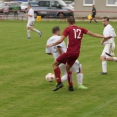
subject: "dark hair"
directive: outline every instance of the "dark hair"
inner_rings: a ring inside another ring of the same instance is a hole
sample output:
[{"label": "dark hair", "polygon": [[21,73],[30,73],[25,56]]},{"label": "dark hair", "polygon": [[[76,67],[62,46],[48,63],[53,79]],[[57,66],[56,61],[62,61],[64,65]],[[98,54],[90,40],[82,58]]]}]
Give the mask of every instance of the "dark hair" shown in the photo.
[{"label": "dark hair", "polygon": [[59,26],[55,26],[54,28],[53,26],[52,32],[53,34],[57,32],[57,31],[61,31],[60,30]]},{"label": "dark hair", "polygon": [[103,19],[107,19],[105,20],[109,21],[109,18],[107,17],[103,17]]},{"label": "dark hair", "polygon": [[71,17],[68,17],[67,22],[69,22],[71,24],[75,24],[75,18],[73,16],[69,16]]},{"label": "dark hair", "polygon": [[31,4],[30,3],[27,5],[31,7]]}]

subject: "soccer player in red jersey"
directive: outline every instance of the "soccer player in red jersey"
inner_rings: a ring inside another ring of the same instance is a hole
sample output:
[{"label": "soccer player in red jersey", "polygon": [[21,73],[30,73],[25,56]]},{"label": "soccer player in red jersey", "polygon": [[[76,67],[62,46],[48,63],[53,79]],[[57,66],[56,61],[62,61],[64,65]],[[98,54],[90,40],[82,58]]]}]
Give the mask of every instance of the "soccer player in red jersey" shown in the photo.
[{"label": "soccer player in red jersey", "polygon": [[53,66],[55,74],[56,80],[58,84],[56,86],[53,90],[54,91],[56,91],[64,86],[62,82],[61,81],[61,75],[60,77],[61,73],[59,67],[60,64],[62,63],[66,64],[66,69],[68,73],[68,80],[69,86],[68,90],[70,91],[74,91],[73,87],[72,78],[72,72],[71,74],[70,69],[79,56],[80,52],[81,43],[83,36],[83,34],[85,34],[89,35],[93,37],[108,39],[112,38],[110,37],[112,36],[107,37],[101,36],[103,35],[93,33],[84,28],[82,28],[78,26],[75,25],[75,19],[74,17],[70,17],[67,19],[68,25],[68,27],[64,30],[61,39],[56,42],[52,44],[46,46],[49,47],[55,46],[59,44],[67,37],[68,37],[68,47],[66,52],[61,55],[54,61]]}]

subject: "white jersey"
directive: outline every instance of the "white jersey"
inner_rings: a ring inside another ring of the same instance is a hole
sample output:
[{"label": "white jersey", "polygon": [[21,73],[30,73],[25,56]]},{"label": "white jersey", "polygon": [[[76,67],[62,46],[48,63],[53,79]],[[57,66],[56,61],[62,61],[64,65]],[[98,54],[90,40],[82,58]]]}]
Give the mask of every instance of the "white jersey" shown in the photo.
[{"label": "white jersey", "polygon": [[104,28],[103,35],[106,37],[110,36],[114,37],[104,42],[104,44],[114,43],[114,39],[116,36],[116,34],[114,28],[109,24]]},{"label": "white jersey", "polygon": [[[57,47],[61,47],[62,51],[65,52],[66,52],[67,49],[66,46],[65,42],[63,42],[57,45],[52,47],[46,48],[46,53],[51,53],[53,56],[55,60],[60,56],[60,54],[57,49]],[[81,66],[78,60],[77,59],[71,69],[72,72],[77,73],[78,73],[81,67]],[[55,36],[50,37],[47,42],[47,45],[55,43],[57,41],[62,37],[60,36],[55,35]],[[62,73],[66,74],[66,72],[67,74],[66,69],[64,64],[60,64],[59,66],[62,72]]]},{"label": "white jersey", "polygon": [[28,12],[28,15],[32,15],[32,17],[28,16],[28,21],[30,22],[35,21],[34,16],[34,11],[31,7]]},{"label": "white jersey", "polygon": [[[50,53],[53,54],[54,59],[57,59],[60,55],[60,54],[57,49],[57,47],[61,47],[62,51],[65,52],[66,52],[66,47],[65,42],[63,42],[59,44],[58,45],[47,48],[46,49],[46,53]],[[55,36],[50,37],[47,42],[47,45],[52,44],[59,40],[61,37],[62,36],[53,35]]]},{"label": "white jersey", "polygon": [[9,10],[9,6],[4,6],[4,12],[8,12]]}]

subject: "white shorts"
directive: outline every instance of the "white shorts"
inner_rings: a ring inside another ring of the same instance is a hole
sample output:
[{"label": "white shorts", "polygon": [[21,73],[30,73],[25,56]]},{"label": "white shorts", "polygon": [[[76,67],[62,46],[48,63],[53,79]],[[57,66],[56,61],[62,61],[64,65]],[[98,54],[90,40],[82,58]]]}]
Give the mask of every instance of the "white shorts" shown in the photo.
[{"label": "white shorts", "polygon": [[105,46],[103,51],[101,55],[101,56],[105,56],[106,58],[110,58],[108,57],[114,56],[115,43],[111,43],[109,44],[105,44]]},{"label": "white shorts", "polygon": [[34,21],[28,21],[27,26],[28,27],[33,27],[34,25]]},{"label": "white shorts", "polygon": [[[81,67],[80,63],[76,60],[71,69],[72,72],[75,73],[79,73],[80,71],[80,67]],[[66,75],[66,71],[65,64],[60,64],[59,67],[64,75],[65,73]]]}]

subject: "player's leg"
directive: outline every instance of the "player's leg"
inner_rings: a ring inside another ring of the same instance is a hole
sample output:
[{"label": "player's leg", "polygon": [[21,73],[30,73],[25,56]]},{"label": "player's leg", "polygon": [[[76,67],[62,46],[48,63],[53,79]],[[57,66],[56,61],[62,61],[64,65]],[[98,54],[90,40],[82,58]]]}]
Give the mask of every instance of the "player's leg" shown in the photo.
[{"label": "player's leg", "polygon": [[69,91],[74,91],[73,87],[72,76],[72,72],[70,70],[73,65],[77,59],[79,55],[74,53],[69,54],[67,55],[68,59],[66,62],[67,64],[66,63],[66,68],[68,75],[69,90],[68,88]]},{"label": "player's leg", "polygon": [[30,39],[31,38],[30,33],[30,28],[28,24],[27,25],[27,38]]},{"label": "player's leg", "polygon": [[38,33],[40,36],[41,37],[42,36],[42,32],[33,27],[34,26],[34,22],[31,22],[32,27],[31,30]]},{"label": "player's leg", "polygon": [[18,11],[16,11],[16,16],[18,21]]},{"label": "player's leg", "polygon": [[35,32],[37,32],[40,36],[41,37],[42,36],[42,32],[38,30],[35,28],[31,29]]},{"label": "player's leg", "polygon": [[16,19],[16,15],[14,10],[14,19]]},{"label": "player's leg", "polygon": [[95,18],[94,19],[95,23],[98,23]]},{"label": "player's leg", "polygon": [[57,84],[55,88],[54,87],[53,91],[57,91],[59,89],[63,87],[63,83],[61,81],[61,72],[59,67],[60,63],[58,61],[54,61],[53,66],[56,79]]},{"label": "player's leg", "polygon": [[114,55],[115,43],[111,44],[110,45],[110,50],[109,48],[110,52],[105,54],[108,54],[108,57],[105,59],[108,61],[112,61],[117,62],[117,57],[114,57]]},{"label": "player's leg", "polygon": [[8,12],[6,12],[6,20],[8,20]]},{"label": "player's leg", "polygon": [[83,74],[82,65],[80,63],[80,67],[79,72],[76,73],[77,80],[78,84],[78,89],[89,89],[87,87],[83,85]]},{"label": "player's leg", "polygon": [[[70,78],[68,78],[68,74],[67,74],[66,68],[64,64],[60,64],[59,67],[61,71],[64,75],[61,77],[61,81],[64,82],[68,80],[69,85],[71,85]],[[69,76],[72,75],[70,71]],[[69,79],[69,80],[68,79]],[[72,80],[72,79],[71,80]],[[73,84],[73,83],[72,83]]]},{"label": "player's leg", "polygon": [[61,78],[61,80],[62,82],[67,81],[67,73],[66,69],[65,64],[60,64],[59,67],[61,71],[62,74],[64,74]]},{"label": "player's leg", "polygon": [[70,82],[71,84],[71,80],[70,80],[69,79],[72,79],[71,78],[71,73],[69,72],[71,67],[74,63],[77,58],[77,55],[72,56],[72,55],[68,53],[64,53],[60,55],[53,64],[53,66],[56,78],[58,83],[56,87],[53,91],[55,91],[61,88],[62,86],[63,88],[63,84],[62,84],[60,75],[61,73],[59,67],[60,63],[64,63],[63,64],[67,63],[66,66],[66,70],[68,74],[68,79],[69,80]]},{"label": "player's leg", "polygon": [[8,13],[7,11],[7,21],[8,19],[9,11]]},{"label": "player's leg", "polygon": [[99,57],[101,58],[102,64],[102,70],[101,74],[106,75],[107,73],[107,64],[106,57],[104,56]]},{"label": "player's leg", "polygon": [[107,73],[107,63],[106,59],[107,57],[106,53],[109,53],[109,44],[106,44],[100,58],[102,62],[102,70],[101,74],[106,75]]},{"label": "player's leg", "polygon": [[90,18],[90,23],[92,23],[93,17],[91,20]]},{"label": "player's leg", "polygon": [[6,12],[4,12],[3,18],[5,21],[6,17]]},{"label": "player's leg", "polygon": [[83,73],[82,66],[77,59],[71,69],[72,72],[76,73],[76,77],[78,86],[78,89],[86,89],[88,88],[84,86],[83,83]]},{"label": "player's leg", "polygon": [[110,57],[105,59],[108,61],[112,61],[117,62],[117,57]]},{"label": "player's leg", "polygon": [[73,84],[72,76],[72,72],[70,71],[71,67],[72,66],[67,63],[66,65],[67,75],[68,82],[69,86],[68,90],[70,91],[74,91]]},{"label": "player's leg", "polygon": [[5,12],[3,12],[3,21],[5,18]]},{"label": "player's leg", "polygon": [[93,17],[94,17],[92,13],[92,20],[91,18],[90,23],[92,23]]},{"label": "player's leg", "polygon": [[27,38],[30,39],[31,37],[30,32],[33,28],[33,26],[32,22],[28,21],[27,26]]},{"label": "player's leg", "polygon": [[97,22],[95,16],[95,15],[94,13],[93,18],[95,22],[96,24]]}]

